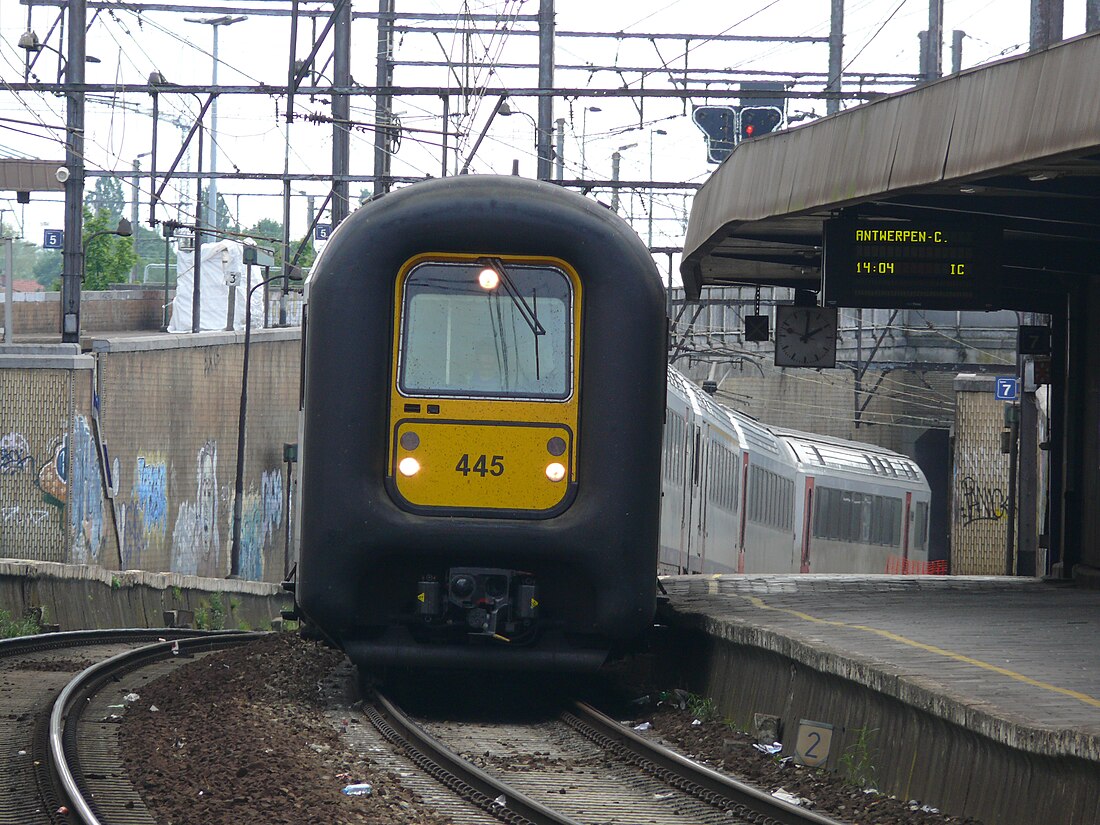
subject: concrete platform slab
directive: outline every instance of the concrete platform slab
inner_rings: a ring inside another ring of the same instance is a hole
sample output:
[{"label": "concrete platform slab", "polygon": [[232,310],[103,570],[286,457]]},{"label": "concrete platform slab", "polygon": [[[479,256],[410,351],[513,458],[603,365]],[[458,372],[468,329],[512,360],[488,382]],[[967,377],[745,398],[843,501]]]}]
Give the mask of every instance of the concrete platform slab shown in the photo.
[{"label": "concrete platform slab", "polygon": [[[1028,783],[986,797],[991,810],[977,811],[978,794],[946,792],[966,813],[999,822],[1028,822],[1025,800],[1014,800],[1020,815],[1010,814],[1007,799],[1026,786],[1030,798],[1066,797],[1067,818],[1043,819],[1047,822],[1100,822],[1100,636],[1100,592],[1067,584],[1001,577],[804,576],[690,576],[664,578],[675,624],[702,630],[718,655],[701,678],[714,691],[723,694],[723,679],[767,683],[726,689],[725,705],[755,703],[761,707],[727,708],[735,712],[762,711],[786,715],[785,744],[806,714],[852,731],[871,727],[896,739],[879,745],[883,777],[904,793],[922,787],[926,798],[952,779],[939,766],[925,764],[931,751],[944,748],[941,763],[976,765],[974,780],[1006,778],[1024,769]],[[958,762],[960,749],[973,751]],[[920,745],[898,740],[908,736]]]}]

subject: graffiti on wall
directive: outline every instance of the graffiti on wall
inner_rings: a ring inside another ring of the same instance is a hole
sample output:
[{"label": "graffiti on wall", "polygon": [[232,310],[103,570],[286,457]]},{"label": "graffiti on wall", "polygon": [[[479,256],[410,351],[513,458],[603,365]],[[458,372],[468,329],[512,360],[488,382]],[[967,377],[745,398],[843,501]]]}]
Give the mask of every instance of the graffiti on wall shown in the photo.
[{"label": "graffiti on wall", "polygon": [[75,564],[97,563],[105,534],[105,503],[100,474],[98,453],[87,417],[78,414],[73,420],[72,435],[66,434],[55,440],[50,457],[39,470],[38,480],[45,502],[60,509],[68,508],[69,523],[71,527],[71,544],[68,550],[66,561]]},{"label": "graffiti on wall", "polygon": [[70,562],[77,564],[97,563],[104,538],[105,522],[105,505],[100,475],[98,451],[87,418],[78,414],[74,420],[68,504],[73,535]]},{"label": "graffiti on wall", "polygon": [[993,486],[983,486],[971,476],[966,476],[960,480],[959,505],[964,526],[977,521],[995,521],[1005,518],[1008,506],[1008,495],[1003,489]]},{"label": "graffiti on wall", "polygon": [[167,530],[167,467],[163,461],[151,460],[144,456],[137,456],[133,490],[133,497],[137,507],[142,511],[145,530],[158,530],[163,536]]},{"label": "graffiti on wall", "polygon": [[196,461],[196,496],[194,500],[181,503],[173,531],[171,561],[171,570],[182,574],[223,577],[226,571],[222,569],[222,551],[218,527],[217,448],[216,441],[209,440],[200,448]]},{"label": "graffiti on wall", "polygon": [[262,580],[264,569],[264,549],[268,542],[276,536],[283,519],[283,480],[279,469],[262,472],[259,490],[253,489],[244,496],[242,503],[240,577],[251,580]]},{"label": "graffiti on wall", "polygon": [[27,440],[23,434],[15,432],[11,432],[0,437],[0,475],[11,475],[34,472],[35,464]]},{"label": "graffiti on wall", "polygon": [[167,534],[168,522],[168,472],[166,462],[158,457],[139,454],[136,458],[130,503],[119,503],[118,527],[123,567],[129,569],[140,568],[153,540],[159,540],[161,544]]}]

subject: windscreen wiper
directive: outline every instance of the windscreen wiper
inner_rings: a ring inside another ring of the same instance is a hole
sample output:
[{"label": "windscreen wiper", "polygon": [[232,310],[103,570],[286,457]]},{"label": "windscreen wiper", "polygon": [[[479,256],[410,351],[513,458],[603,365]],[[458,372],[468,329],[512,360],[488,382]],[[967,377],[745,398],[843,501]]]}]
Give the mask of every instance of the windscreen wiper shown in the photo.
[{"label": "windscreen wiper", "polygon": [[521,316],[532,332],[534,337],[534,350],[536,381],[541,380],[539,350],[539,336],[546,335],[546,330],[537,319],[537,293],[533,294],[534,309],[529,305],[512,281],[501,260],[497,258],[488,258],[484,260],[485,265],[491,266],[499,275],[507,293]]}]

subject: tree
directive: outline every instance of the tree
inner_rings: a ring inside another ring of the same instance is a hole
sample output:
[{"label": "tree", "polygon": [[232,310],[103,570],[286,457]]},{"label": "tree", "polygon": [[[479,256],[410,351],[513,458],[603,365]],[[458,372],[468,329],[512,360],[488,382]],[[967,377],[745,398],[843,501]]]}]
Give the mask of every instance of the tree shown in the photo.
[{"label": "tree", "polygon": [[101,210],[106,210],[116,225],[123,214],[127,202],[121,181],[117,178],[111,177],[101,177],[97,179],[93,192],[88,193],[85,199],[85,206],[95,213]]},{"label": "tree", "polygon": [[117,225],[117,219],[105,208],[101,208],[93,215],[89,209],[85,207],[83,226],[83,242],[86,253],[84,263],[84,277],[83,288],[87,290],[98,290],[107,289],[111,283],[121,283],[127,281],[131,268],[138,258],[133,250],[132,239],[111,234],[101,235],[87,243],[94,233],[102,231],[111,232]]}]

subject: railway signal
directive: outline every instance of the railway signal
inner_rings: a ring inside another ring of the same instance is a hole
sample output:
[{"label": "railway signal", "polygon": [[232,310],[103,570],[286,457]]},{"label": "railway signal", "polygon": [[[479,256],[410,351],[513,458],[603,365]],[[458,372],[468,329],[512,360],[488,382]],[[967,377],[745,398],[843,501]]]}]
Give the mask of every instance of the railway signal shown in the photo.
[{"label": "railway signal", "polygon": [[783,125],[783,112],[775,106],[752,106],[741,108],[738,114],[738,142],[771,133]]}]

